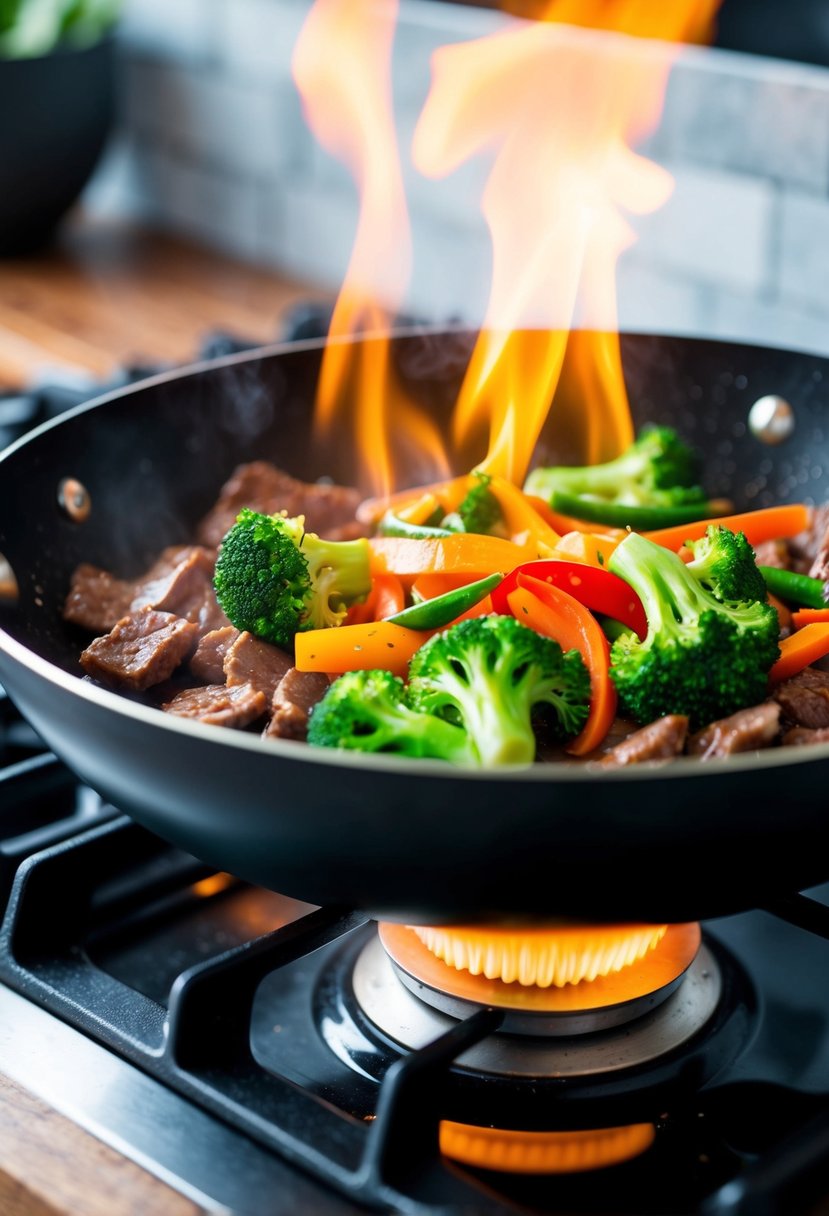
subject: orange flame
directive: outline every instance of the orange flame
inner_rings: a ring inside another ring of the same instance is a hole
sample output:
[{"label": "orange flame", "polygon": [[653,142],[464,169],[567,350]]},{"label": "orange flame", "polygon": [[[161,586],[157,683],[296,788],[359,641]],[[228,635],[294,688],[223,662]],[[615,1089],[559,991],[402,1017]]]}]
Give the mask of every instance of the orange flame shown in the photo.
[{"label": "orange flame", "polygon": [[[618,256],[635,238],[623,213],[644,214],[661,206],[673,187],[669,173],[630,149],[658,120],[669,63],[668,57],[625,39],[596,40],[558,24],[528,24],[468,43],[441,48],[433,57],[433,84],[415,133],[412,156],[418,169],[429,177],[444,177],[473,155],[489,152],[495,159],[481,202],[493,244],[493,279],[484,325],[463,384],[454,421],[454,440],[464,444],[488,427],[489,444],[482,470],[521,482],[559,382],[577,305],[584,307],[598,334],[582,334],[568,351],[574,408],[584,412],[586,458],[610,459],[633,439],[616,329],[615,268]],[[547,22],[568,22],[669,39],[703,34],[716,9],[718,0],[680,0],[666,6],[649,0],[557,0],[534,7]]]},{"label": "orange flame", "polygon": [[[291,64],[309,125],[324,148],[345,163],[358,185],[360,201],[359,221],[346,275],[332,318],[318,386],[315,424],[318,437],[329,437],[333,422],[352,409],[357,450],[364,463],[363,480],[378,493],[387,494],[393,486],[395,446],[411,461],[413,454],[426,459],[424,477],[447,474],[448,468],[435,428],[405,398],[391,366],[388,338],[389,316],[400,306],[408,283],[411,260],[411,237],[392,108],[390,63],[398,0],[316,0],[301,32]],[[375,334],[376,340],[354,346],[340,340],[358,334]]]}]

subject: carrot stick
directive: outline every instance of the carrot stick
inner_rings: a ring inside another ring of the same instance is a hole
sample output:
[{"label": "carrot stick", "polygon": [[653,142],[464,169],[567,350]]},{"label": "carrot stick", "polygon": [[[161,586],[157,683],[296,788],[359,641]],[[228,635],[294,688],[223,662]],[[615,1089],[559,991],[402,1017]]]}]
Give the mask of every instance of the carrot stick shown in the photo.
[{"label": "carrot stick", "polygon": [[489,490],[498,503],[508,532],[512,536],[526,535],[528,540],[536,546],[539,556],[549,556],[553,546],[559,541],[560,537],[558,533],[535,508],[529,498],[519,489],[506,479],[493,476],[489,484]]},{"label": "carrot stick", "polygon": [[385,669],[398,676],[405,677],[410,659],[432,633],[411,630],[387,621],[379,621],[372,623],[346,625],[298,633],[295,638],[295,666],[302,671],[322,671],[328,673],[340,673],[353,670]]},{"label": "carrot stick", "polygon": [[435,598],[459,587],[464,586],[476,580],[476,576],[472,573],[425,573],[418,576],[412,585],[412,590],[417,597],[426,600]]},{"label": "carrot stick", "polygon": [[395,513],[400,520],[415,525],[422,525],[427,523],[442,507],[436,496],[430,493],[425,493],[410,503],[398,509]]},{"label": "carrot stick", "polygon": [[[805,608],[799,609],[791,614],[792,621],[796,629],[800,629],[809,624],[818,623],[829,623],[829,606],[828,608],[816,609]],[[769,602],[774,602],[774,597],[769,596]]]},{"label": "carrot stick", "polygon": [[459,477],[396,492],[381,498],[370,498],[363,501],[357,509],[357,518],[361,523],[376,524],[387,510],[399,515],[400,509],[406,507],[427,494],[433,495],[439,502],[445,514],[455,510],[465,496],[471,484],[471,474],[465,474]]},{"label": "carrot stick", "polygon": [[829,652],[829,623],[810,623],[780,642],[780,657],[770,670],[769,677],[770,683],[776,684],[789,678]]},{"label": "carrot stick", "polygon": [[609,644],[596,620],[589,611],[574,598],[545,582],[520,573],[517,588],[507,596],[510,609],[516,618],[545,636],[553,638],[566,650],[578,649],[590,673],[591,693],[589,716],[581,733],[565,747],[569,754],[580,756],[595,750],[606,736],[614,720],[617,702],[616,691],[609,674],[610,662]]},{"label": "carrot stick", "polygon": [[374,572],[390,572],[405,580],[427,573],[470,573],[480,577],[497,572],[507,573],[516,566],[537,556],[533,544],[518,545],[500,538],[462,533],[447,537],[418,539],[391,537],[379,537],[369,540]]},{"label": "carrot stick", "polygon": [[761,509],[756,511],[710,519],[700,520],[689,524],[643,533],[647,538],[676,552],[685,541],[700,539],[705,533],[708,526],[719,525],[736,532],[743,532],[750,544],[756,545],[765,541],[795,536],[809,526],[810,510],[805,504],[792,504]]}]

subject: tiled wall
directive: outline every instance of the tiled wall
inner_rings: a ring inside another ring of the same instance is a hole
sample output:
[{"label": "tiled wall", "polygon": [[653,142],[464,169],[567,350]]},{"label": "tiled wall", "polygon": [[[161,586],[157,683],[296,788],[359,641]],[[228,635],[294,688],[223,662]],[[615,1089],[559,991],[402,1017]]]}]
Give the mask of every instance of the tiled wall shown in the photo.
[{"label": "tiled wall", "polygon": [[[122,128],[90,196],[97,208],[126,208],[233,253],[335,287],[346,264],[356,217],[355,190],[345,170],[319,149],[305,127],[289,69],[291,48],[309,6],[306,0],[129,0],[122,33],[124,78]],[[619,284],[621,320],[626,328],[727,336],[829,352],[829,74],[819,69],[713,51],[687,50],[672,73],[662,121],[646,150],[676,176],[674,195],[660,212],[636,222],[640,240],[622,259]],[[489,240],[473,206],[483,166],[471,165],[446,183],[428,183],[406,168],[415,239],[415,271],[408,307],[422,317],[479,319],[489,282]],[[482,35],[504,20],[490,11],[418,0],[403,0],[394,71],[397,116],[404,149],[428,88],[430,51],[440,44]]]}]

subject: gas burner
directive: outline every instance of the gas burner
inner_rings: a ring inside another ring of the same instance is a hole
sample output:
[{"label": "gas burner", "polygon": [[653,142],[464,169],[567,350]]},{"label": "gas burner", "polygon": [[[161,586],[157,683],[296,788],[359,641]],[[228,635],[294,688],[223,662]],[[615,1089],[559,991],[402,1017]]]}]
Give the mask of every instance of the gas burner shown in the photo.
[{"label": "gas burner", "polygon": [[[655,1008],[621,1027],[606,1028],[598,1010],[591,1033],[586,1033],[589,1014],[549,1014],[523,1011],[506,1015],[498,1031],[458,1058],[459,1067],[491,1075],[533,1078],[582,1077],[613,1073],[652,1061],[684,1044],[706,1024],[718,1005],[722,988],[720,968],[711,951],[702,946],[677,989],[675,981],[668,996]],[[353,976],[354,995],[363,1013],[382,1033],[407,1050],[418,1050],[451,1028],[453,1017],[422,1001],[401,979],[400,971],[389,958],[378,936],[367,943],[356,963]]]},{"label": "gas burner", "polygon": [[[460,1020],[484,1006],[503,1010],[502,1031],[516,1036],[571,1036],[606,1030],[637,1020],[665,1002],[679,987],[700,950],[701,932],[698,924],[664,926],[649,934],[649,926],[558,928],[540,937],[538,930],[526,935],[510,934],[512,952],[527,955],[540,945],[548,954],[557,937],[563,939],[559,950],[568,971],[579,976],[586,967],[596,978],[583,978],[576,982],[521,983],[483,975],[443,961],[421,940],[423,931],[397,924],[381,924],[378,933],[398,979],[420,1002]],[[712,973],[704,964],[694,971],[710,998],[718,986],[707,982]],[[368,985],[368,998],[373,1006],[374,985]],[[577,944],[571,960],[568,938]],[[702,1000],[699,1009],[707,1009],[709,1000]],[[696,1016],[691,1019],[692,1034],[697,1025]]]}]

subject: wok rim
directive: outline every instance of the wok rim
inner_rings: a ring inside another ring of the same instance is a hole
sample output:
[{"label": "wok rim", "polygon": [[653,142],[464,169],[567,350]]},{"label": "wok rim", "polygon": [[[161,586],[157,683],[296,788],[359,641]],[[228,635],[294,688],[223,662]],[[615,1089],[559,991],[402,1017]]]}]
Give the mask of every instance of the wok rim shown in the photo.
[{"label": "wok rim", "polygon": [[[98,707],[162,731],[198,740],[212,740],[225,746],[304,764],[316,764],[358,771],[467,780],[556,785],[573,781],[589,784],[714,777],[729,772],[761,771],[829,761],[829,742],[799,747],[761,749],[705,761],[689,756],[600,770],[597,761],[555,761],[494,767],[469,768],[423,758],[412,759],[391,754],[364,754],[342,749],[315,748],[289,740],[262,738],[259,734],[213,726],[167,714],[159,708],[138,703],[88,679],[63,670],[17,640],[0,625],[0,652],[49,684]],[[372,331],[357,338],[315,338],[266,344],[240,353],[194,362],[107,392],[43,422],[0,452],[0,471],[7,460],[65,422],[147,389],[202,373],[285,354],[322,349],[332,341],[343,345],[387,336],[393,339],[450,333],[472,333],[466,325],[410,326],[390,331]],[[712,341],[708,339],[671,334],[681,342]],[[734,343],[751,350],[754,343]]]}]

